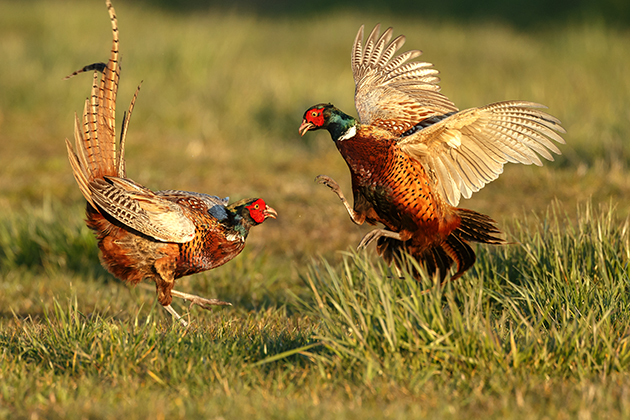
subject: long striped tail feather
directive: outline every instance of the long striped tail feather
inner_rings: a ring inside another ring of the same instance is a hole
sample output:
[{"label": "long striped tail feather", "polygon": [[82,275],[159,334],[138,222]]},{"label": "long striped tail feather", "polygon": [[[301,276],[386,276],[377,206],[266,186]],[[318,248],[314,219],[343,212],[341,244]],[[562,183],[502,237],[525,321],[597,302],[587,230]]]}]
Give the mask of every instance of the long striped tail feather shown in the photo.
[{"label": "long striped tail feather", "polygon": [[[86,100],[82,118],[76,117],[74,134],[75,140],[74,147],[66,138],[69,160],[76,180],[84,196],[89,203],[96,208],[90,192],[90,182],[110,176],[126,178],[126,168],[124,154],[125,144],[129,123],[140,88],[138,86],[127,111],[123,114],[122,127],[118,143],[116,139],[115,116],[116,101],[120,75],[119,37],[116,14],[111,2],[106,0],[112,28],[112,46],[109,59],[107,63],[98,62],[85,66],[66,77],[67,79],[81,73],[90,71],[94,72],[90,97]],[[103,74],[99,80],[99,73]]]}]

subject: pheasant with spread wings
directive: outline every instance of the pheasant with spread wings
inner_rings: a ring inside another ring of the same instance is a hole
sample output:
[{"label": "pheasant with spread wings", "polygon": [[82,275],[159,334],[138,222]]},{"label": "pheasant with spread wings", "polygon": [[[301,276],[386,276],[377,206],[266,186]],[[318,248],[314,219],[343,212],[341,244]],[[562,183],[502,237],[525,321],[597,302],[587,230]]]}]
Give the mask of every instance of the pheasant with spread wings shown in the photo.
[{"label": "pheasant with spread wings", "polygon": [[115,117],[116,98],[120,74],[117,20],[113,6],[106,0],[113,32],[113,45],[108,63],[97,63],[86,66],[68,77],[94,69],[91,97],[86,101],[82,119],[75,118],[75,147],[66,139],[68,155],[74,176],[87,203],[87,224],[96,234],[103,264],[115,277],[134,285],[146,278],[156,282],[157,300],[175,318],[186,324],[171,306],[173,296],[182,298],[207,309],[212,305],[230,305],[217,299],[207,299],[174,290],[175,279],[217,267],[231,260],[242,251],[250,228],[276,216],[276,212],[260,198],[244,199],[228,205],[228,199],[192,192],[172,190],[154,192],[126,177],[124,150],[128,125],[138,92],[134,96],[128,110],[123,117],[120,143],[116,142]]},{"label": "pheasant with spread wings", "polygon": [[502,234],[490,217],[471,210],[456,207],[462,197],[467,198],[498,177],[507,162],[542,165],[540,157],[553,161],[552,153],[561,154],[555,143],[565,143],[559,134],[564,132],[558,119],[539,110],[545,106],[525,101],[499,102],[482,107],[459,111],[449,99],[439,92],[437,72],[429,62],[411,61],[422,53],[416,49],[396,55],[406,40],[402,35],[391,41],[393,29],[389,27],[381,36],[378,24],[364,42],[362,26],[354,42],[351,61],[355,85],[355,102],[359,121],[329,104],[317,104],[306,111],[299,131],[302,136],[309,130],[327,129],[350,170],[354,202],[351,207],[336,182],[329,177],[321,175],[316,179],[331,188],[340,198],[354,223],[382,223],[385,227],[370,231],[359,244],[359,249],[376,240],[378,253],[389,263],[404,264],[406,253],[423,264],[429,274],[445,279],[452,265],[456,263],[456,271],[450,278],[457,279],[474,264],[476,256],[469,243],[505,244]]}]

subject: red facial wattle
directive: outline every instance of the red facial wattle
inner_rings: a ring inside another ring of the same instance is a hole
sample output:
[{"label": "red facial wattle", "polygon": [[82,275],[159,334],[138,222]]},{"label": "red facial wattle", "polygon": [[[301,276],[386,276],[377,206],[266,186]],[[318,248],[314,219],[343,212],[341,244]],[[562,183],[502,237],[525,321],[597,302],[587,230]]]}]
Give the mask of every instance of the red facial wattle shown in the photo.
[{"label": "red facial wattle", "polygon": [[318,109],[316,108],[312,108],[312,109],[308,111],[305,115],[305,119],[317,127],[322,127],[324,123],[323,108]]},{"label": "red facial wattle", "polygon": [[323,112],[323,108],[313,107],[307,111],[304,115],[303,121],[298,130],[302,136],[308,131],[314,129],[322,128],[325,122]]},{"label": "red facial wattle", "polygon": [[274,209],[270,207],[261,199],[258,199],[246,207],[249,211],[250,215],[255,222],[259,224],[265,221],[269,217],[276,219],[277,213]]}]

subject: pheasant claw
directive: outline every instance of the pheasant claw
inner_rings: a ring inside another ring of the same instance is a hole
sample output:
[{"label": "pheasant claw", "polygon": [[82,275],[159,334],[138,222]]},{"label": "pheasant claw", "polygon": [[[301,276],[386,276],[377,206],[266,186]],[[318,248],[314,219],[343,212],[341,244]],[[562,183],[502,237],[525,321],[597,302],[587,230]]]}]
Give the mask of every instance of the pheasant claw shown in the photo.
[{"label": "pheasant claw", "polygon": [[193,305],[197,305],[205,309],[212,309],[212,306],[232,306],[232,304],[228,302],[222,301],[218,299],[208,299],[204,298],[194,295],[174,290],[171,290],[172,296],[178,297],[191,302],[191,308]]},{"label": "pheasant claw", "polygon": [[315,179],[315,181],[328,187],[332,190],[339,195],[341,192],[340,193],[340,188],[338,184],[335,180],[328,176],[324,175],[318,175]]},{"label": "pheasant claw", "polygon": [[399,233],[388,230],[382,229],[374,229],[366,234],[362,239],[357,247],[358,251],[366,247],[373,241],[379,238],[383,237],[387,237],[402,241],[402,239]]}]

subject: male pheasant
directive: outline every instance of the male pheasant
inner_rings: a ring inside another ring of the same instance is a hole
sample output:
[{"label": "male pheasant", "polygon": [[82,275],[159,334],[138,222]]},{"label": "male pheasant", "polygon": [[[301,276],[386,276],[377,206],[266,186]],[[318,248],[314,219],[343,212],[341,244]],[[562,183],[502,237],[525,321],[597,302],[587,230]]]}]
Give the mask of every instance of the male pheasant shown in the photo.
[{"label": "male pheasant", "polygon": [[352,51],[351,62],[355,84],[355,102],[360,122],[330,104],[317,104],[305,112],[299,131],[303,136],[308,130],[327,129],[350,170],[354,202],[351,208],[335,180],[321,174],[317,180],[331,188],[341,199],[354,223],[384,224],[385,228],[370,231],[359,244],[360,249],[376,239],[378,252],[389,264],[393,261],[399,267],[405,264],[406,254],[423,264],[430,276],[437,275],[442,282],[455,263],[457,270],[450,279],[458,278],[475,263],[476,256],[469,243],[505,244],[505,240],[491,217],[470,210],[457,207],[461,196],[467,198],[500,175],[506,162],[542,165],[539,155],[553,161],[550,151],[561,154],[553,141],[565,143],[557,132],[564,133],[559,120],[537,109],[545,107],[532,102],[518,101],[499,102],[482,107],[459,111],[450,100],[439,92],[437,72],[430,63],[409,60],[422,54],[417,49],[396,55],[406,39],[401,35],[391,41],[393,28],[388,28],[380,37],[378,24],[363,43],[363,26],[358,32]]},{"label": "male pheasant", "polygon": [[[228,200],[205,194],[172,190],[154,192],[126,177],[124,150],[128,126],[139,88],[123,118],[119,145],[116,141],[115,122],[115,107],[120,72],[118,47],[119,43],[116,15],[112,4],[106,0],[113,31],[113,45],[108,63],[96,63],[87,66],[69,76],[95,69],[90,99],[86,100],[82,121],[75,116],[75,147],[66,139],[68,155],[74,176],[87,203],[87,226],[96,232],[102,263],[115,277],[134,285],[145,279],[152,279],[156,284],[158,302],[175,318],[187,325],[171,306],[172,296],[183,298],[208,309],[212,305],[230,305],[217,299],[206,299],[173,290],[175,279],[214,268],[228,262],[242,251],[250,228],[276,216],[276,211],[259,198],[244,199],[228,205]],[[104,73],[99,81],[98,72]]]}]

